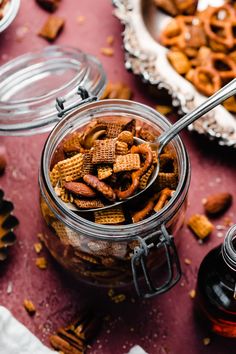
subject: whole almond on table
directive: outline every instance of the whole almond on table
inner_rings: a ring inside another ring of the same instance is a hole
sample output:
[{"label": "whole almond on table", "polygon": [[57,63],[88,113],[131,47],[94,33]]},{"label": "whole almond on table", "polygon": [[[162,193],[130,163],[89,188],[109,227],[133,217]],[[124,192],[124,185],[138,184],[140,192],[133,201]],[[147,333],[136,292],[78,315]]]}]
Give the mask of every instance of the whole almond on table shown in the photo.
[{"label": "whole almond on table", "polygon": [[231,194],[226,192],[220,192],[222,193],[218,193],[210,195],[203,201],[204,209],[207,214],[212,215],[216,215],[222,213],[228,209],[232,203],[233,198]]},{"label": "whole almond on table", "polygon": [[79,182],[66,182],[64,186],[66,190],[79,196],[85,197],[92,198],[96,196],[96,192],[90,187],[83,183]]}]

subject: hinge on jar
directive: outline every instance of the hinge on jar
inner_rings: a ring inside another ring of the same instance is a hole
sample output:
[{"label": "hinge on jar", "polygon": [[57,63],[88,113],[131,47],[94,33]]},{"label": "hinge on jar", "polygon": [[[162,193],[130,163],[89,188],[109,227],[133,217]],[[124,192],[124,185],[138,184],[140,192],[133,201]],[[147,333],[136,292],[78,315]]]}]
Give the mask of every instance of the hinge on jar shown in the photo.
[{"label": "hinge on jar", "polygon": [[[161,227],[161,231],[155,235],[150,235],[144,238],[138,237],[139,246],[135,247],[131,262],[133,277],[135,288],[137,293],[140,297],[149,298],[154,296],[165,292],[172,288],[179,280],[181,276],[181,269],[179,260],[177,252],[175,245],[173,236],[168,233],[164,224]],[[146,260],[150,251],[149,250],[155,247],[158,249],[163,248],[165,252],[168,274],[167,280],[160,286],[156,287],[153,282],[151,278],[150,273],[147,267]],[[148,289],[146,292],[142,291],[143,285]],[[158,241],[153,239],[158,236]]]},{"label": "hinge on jar", "polygon": [[78,107],[83,104],[84,104],[98,100],[96,96],[90,96],[88,92],[84,87],[80,86],[79,85],[77,92],[77,93],[81,98],[81,100],[66,108],[64,106],[65,101],[66,103],[66,99],[63,97],[57,97],[56,100],[56,108],[58,111],[58,117],[60,117],[60,118],[65,114]]}]

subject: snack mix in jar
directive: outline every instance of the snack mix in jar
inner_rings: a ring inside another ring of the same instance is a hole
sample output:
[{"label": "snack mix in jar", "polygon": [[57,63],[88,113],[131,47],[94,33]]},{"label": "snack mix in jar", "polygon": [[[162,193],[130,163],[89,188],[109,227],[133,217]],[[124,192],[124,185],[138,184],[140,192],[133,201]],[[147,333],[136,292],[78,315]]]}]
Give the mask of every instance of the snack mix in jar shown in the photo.
[{"label": "snack mix in jar", "polygon": [[[78,232],[65,225],[64,212],[62,219],[53,213],[45,198],[41,198],[41,207],[44,218],[57,237],[45,236],[45,242],[50,251],[63,266],[70,270],[77,277],[91,283],[108,286],[117,286],[129,284],[132,280],[131,260],[136,248],[140,243],[140,238],[155,231],[160,234],[160,221],[154,226],[153,222],[157,217],[162,208],[168,208],[176,193],[180,178],[178,153],[172,143],[165,148],[159,157],[160,165],[160,171],[157,179],[152,186],[142,194],[118,206],[111,206],[114,202],[125,199],[146,188],[157,163],[157,151],[152,150],[150,143],[160,134],[160,130],[136,117],[120,115],[101,115],[90,119],[83,125],[63,137],[55,147],[50,160],[49,183],[53,189],[56,198],[70,215],[80,216],[79,228]],[[189,186],[187,181],[184,191],[181,195],[181,203],[171,216],[163,219],[168,223],[167,228],[171,233],[180,228],[184,217],[186,190]],[[147,267],[153,270],[165,262],[164,250],[157,247],[151,251],[147,261]],[[144,144],[136,145],[133,137],[138,137],[144,140]],[[90,230],[80,230],[85,221],[90,225]],[[148,230],[141,223],[149,225]],[[107,209],[98,209],[110,205]],[[189,175],[186,170],[182,174]],[[89,238],[88,231],[92,233]]]}]

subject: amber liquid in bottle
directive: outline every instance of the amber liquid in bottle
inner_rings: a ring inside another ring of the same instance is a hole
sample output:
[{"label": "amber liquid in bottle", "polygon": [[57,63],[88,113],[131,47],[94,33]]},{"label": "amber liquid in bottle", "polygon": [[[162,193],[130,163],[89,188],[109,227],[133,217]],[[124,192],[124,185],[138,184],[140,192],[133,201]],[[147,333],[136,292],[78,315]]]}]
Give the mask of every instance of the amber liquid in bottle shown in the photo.
[{"label": "amber liquid in bottle", "polygon": [[213,332],[226,337],[236,337],[236,271],[227,264],[224,259],[222,246],[219,246],[208,253],[201,265],[199,269],[196,296],[196,311],[202,317]]}]

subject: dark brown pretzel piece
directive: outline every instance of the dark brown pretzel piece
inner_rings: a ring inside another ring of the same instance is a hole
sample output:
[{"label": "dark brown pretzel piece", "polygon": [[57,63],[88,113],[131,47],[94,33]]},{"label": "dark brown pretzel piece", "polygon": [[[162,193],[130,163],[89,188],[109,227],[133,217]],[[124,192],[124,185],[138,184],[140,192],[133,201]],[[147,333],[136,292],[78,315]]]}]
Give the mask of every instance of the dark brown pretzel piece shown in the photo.
[{"label": "dark brown pretzel piece", "polygon": [[131,180],[132,180],[131,184],[128,189],[122,191],[120,190],[116,190],[116,194],[119,199],[125,199],[133,195],[139,186],[139,181],[141,177],[147,170],[151,165],[152,164],[153,156],[152,151],[149,145],[147,144],[142,144],[138,146],[133,146],[131,149],[131,153],[135,153],[144,154],[146,157],[144,165],[138,170],[133,172],[131,175]]}]

